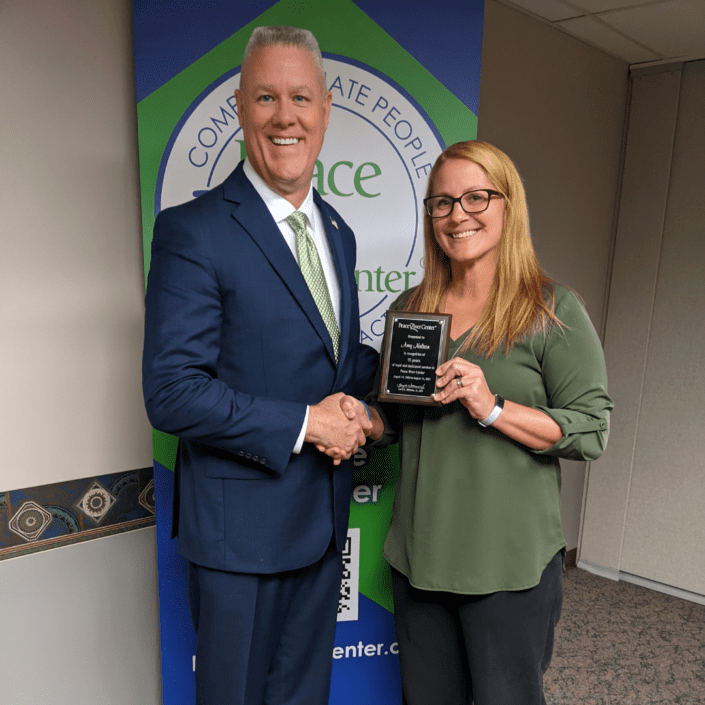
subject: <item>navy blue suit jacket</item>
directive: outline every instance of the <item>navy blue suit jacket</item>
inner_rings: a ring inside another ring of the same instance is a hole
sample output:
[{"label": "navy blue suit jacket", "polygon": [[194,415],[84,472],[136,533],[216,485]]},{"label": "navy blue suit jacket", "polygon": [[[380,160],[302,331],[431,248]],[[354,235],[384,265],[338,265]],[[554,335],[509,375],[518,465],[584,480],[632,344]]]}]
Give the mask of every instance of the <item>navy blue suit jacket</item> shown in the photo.
[{"label": "navy blue suit jacket", "polygon": [[357,287],[354,274],[356,248],[353,233],[340,216],[314,192],[327,232],[340,285],[340,359],[336,366],[329,334],[293,256],[266,206],[244,174],[241,163],[222,185],[195,200],[161,212],[156,220],[147,290],[143,382],[147,413],[154,428],[180,437],[177,464],[179,552],[194,563],[221,570],[250,573],[274,573],[311,565],[324,554],[334,533],[340,551],[346,536],[352,479],[351,461],[337,466],[307,442],[298,456],[291,453],[305,418],[305,407],[339,391],[360,396],[370,389],[378,354],[360,343]]}]

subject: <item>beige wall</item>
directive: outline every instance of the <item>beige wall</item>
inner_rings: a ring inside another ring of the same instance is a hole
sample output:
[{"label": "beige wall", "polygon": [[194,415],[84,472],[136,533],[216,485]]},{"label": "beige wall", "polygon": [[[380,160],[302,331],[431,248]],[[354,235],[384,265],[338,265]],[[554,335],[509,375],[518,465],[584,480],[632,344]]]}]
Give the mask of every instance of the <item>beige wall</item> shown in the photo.
[{"label": "beige wall", "polygon": [[1,105],[0,211],[2,215],[2,253],[0,270],[3,455],[0,470],[0,490],[10,490],[151,466],[151,434],[142,403],[140,365],[143,312],[143,284],[130,30],[130,0],[12,0],[3,3],[0,27]]},{"label": "beige wall", "polygon": [[[573,287],[582,296],[596,329],[601,332],[610,265],[619,179],[620,157],[626,107],[628,65],[496,1],[486,0],[478,136],[500,147],[514,160],[524,180],[528,198],[533,240],[541,263],[552,277]],[[586,463],[563,461],[562,513],[568,549],[577,547]]]},{"label": "beige wall", "polygon": [[703,313],[705,309],[705,248],[702,241],[705,230],[705,146],[702,131],[705,108],[705,61],[647,69],[634,74],[628,137],[605,342],[606,360],[615,377],[613,392],[616,405],[610,442],[601,464],[590,469],[580,556],[581,566],[630,580],[634,576],[661,584],[660,589],[689,591],[686,597],[705,603],[705,563],[697,559],[705,542],[705,486],[702,469],[702,429],[705,422],[705,352],[703,348]]}]

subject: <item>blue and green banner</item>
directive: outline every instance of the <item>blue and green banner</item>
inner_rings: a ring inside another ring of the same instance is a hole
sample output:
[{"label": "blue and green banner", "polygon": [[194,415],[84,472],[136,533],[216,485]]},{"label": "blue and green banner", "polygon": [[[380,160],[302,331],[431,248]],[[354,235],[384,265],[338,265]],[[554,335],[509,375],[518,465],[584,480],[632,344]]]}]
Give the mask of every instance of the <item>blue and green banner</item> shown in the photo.
[{"label": "blue and green banner", "polygon": [[[241,57],[253,28],[260,25],[294,25],[313,31],[323,52],[327,86],[333,96],[330,123],[313,178],[314,187],[339,211],[356,233],[359,253],[356,271],[360,301],[361,341],[380,348],[386,309],[401,292],[421,281],[423,270],[422,200],[432,164],[447,144],[476,137],[484,0],[448,0],[438,3],[403,0],[251,0],[243,4],[225,0],[133,0],[133,19],[145,272],[149,269],[152,231],[156,215],[164,208],[193,199],[222,182],[244,156],[243,137],[237,119],[234,91],[239,85]],[[355,484],[333,662],[331,704],[400,702],[400,692],[389,569],[382,557],[382,546],[390,518],[398,466],[396,448],[370,453],[361,448],[355,456]],[[154,431],[154,447],[163,691],[164,705],[193,703],[195,639],[186,603],[185,568],[170,533],[176,439]]]}]

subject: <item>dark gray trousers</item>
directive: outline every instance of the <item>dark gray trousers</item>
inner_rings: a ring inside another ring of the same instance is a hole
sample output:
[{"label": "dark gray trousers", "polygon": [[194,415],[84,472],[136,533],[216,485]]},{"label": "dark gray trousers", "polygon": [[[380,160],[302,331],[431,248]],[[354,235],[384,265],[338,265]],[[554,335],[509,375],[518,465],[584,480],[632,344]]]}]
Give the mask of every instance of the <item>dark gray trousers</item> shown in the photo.
[{"label": "dark gray trousers", "polygon": [[560,617],[562,601],[562,566],[564,553],[561,549],[548,564],[537,586],[528,590],[500,592],[476,596],[419,590],[411,586],[406,577],[392,568],[393,595],[402,680],[404,705],[501,705],[545,705],[543,677],[552,656],[554,629]]}]

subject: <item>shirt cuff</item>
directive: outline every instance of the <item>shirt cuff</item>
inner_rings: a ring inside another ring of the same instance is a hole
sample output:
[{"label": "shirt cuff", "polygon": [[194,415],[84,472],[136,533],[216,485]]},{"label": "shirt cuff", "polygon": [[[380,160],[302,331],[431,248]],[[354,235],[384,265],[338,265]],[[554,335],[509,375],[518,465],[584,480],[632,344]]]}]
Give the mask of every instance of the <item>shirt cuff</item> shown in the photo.
[{"label": "shirt cuff", "polygon": [[307,404],[305,416],[301,430],[298,437],[295,445],[292,451],[292,454],[299,454],[301,451],[303,445],[306,432],[309,415],[309,410],[310,408]]}]

